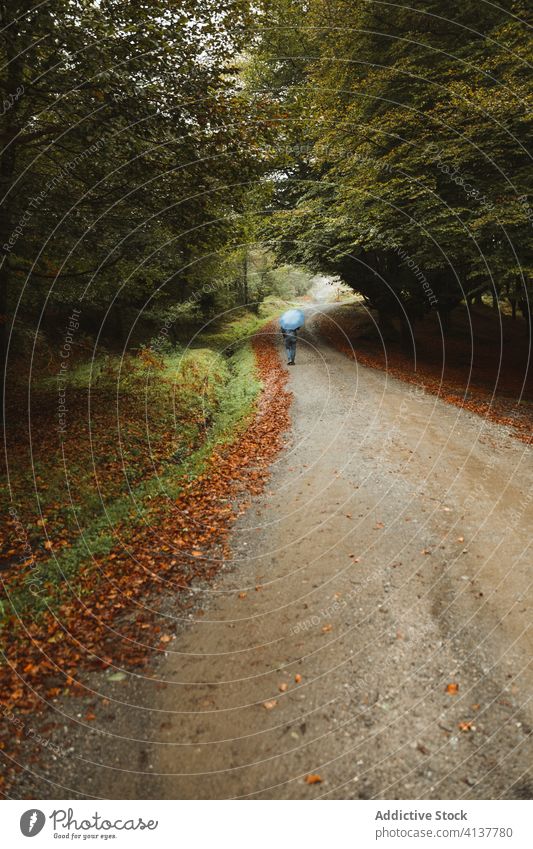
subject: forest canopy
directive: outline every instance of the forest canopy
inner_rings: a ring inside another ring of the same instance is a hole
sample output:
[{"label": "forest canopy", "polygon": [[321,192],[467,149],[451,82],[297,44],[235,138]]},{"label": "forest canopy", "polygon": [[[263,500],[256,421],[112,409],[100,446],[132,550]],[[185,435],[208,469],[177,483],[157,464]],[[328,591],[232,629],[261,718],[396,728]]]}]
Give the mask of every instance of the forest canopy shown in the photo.
[{"label": "forest canopy", "polygon": [[533,216],[531,155],[531,42],[526,2],[440,2],[425,0],[415,5],[357,0],[272,0],[265,4],[265,26],[249,72],[249,80],[269,101],[278,130],[278,156],[273,158],[271,213],[264,219],[263,236],[287,260],[341,276],[378,310],[384,322],[393,315],[408,324],[436,309],[445,330],[453,307],[490,291],[495,299],[506,297],[530,318]]},{"label": "forest canopy", "polygon": [[35,6],[27,0],[1,5],[1,125],[0,310],[3,330],[39,315],[44,324],[83,298],[86,310],[122,336],[124,311],[162,322],[168,310],[192,297],[201,313],[250,298],[248,246],[269,258],[252,297],[268,295],[274,260],[341,277],[377,311],[384,327],[394,318],[406,327],[435,310],[445,331],[454,306],[491,292],[496,305],[504,297],[530,321],[533,207],[529,148],[531,139],[530,42],[526,0],[443,2],[424,0],[416,5],[358,0],[269,0],[253,5],[244,0],[131,3],[124,0],[54,0]]}]

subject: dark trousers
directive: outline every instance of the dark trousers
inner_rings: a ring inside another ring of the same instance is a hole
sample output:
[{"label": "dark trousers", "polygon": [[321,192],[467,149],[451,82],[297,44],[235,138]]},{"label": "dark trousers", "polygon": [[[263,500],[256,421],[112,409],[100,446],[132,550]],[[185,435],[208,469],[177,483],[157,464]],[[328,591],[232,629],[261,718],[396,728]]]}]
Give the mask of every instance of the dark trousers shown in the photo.
[{"label": "dark trousers", "polygon": [[296,340],[289,338],[285,338],[285,346],[287,354],[287,358],[289,363],[295,361],[296,345]]}]

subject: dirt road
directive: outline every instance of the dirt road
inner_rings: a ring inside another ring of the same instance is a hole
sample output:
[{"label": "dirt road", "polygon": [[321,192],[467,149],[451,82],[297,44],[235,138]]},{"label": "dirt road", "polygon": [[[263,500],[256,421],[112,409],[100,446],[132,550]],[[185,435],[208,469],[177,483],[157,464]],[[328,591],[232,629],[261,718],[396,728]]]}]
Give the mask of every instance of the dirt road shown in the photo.
[{"label": "dirt road", "polygon": [[[204,614],[195,614],[171,644],[157,679],[117,683],[106,734],[96,731],[74,743],[73,759],[62,764],[63,793],[120,798],[529,798],[533,797],[531,675],[526,669],[531,657],[529,550],[532,506],[531,450],[500,428],[377,371],[361,367],[323,343],[313,331],[312,309],[288,384],[294,395],[291,429],[267,490],[239,520],[232,537],[233,556],[213,586],[198,591],[197,606]],[[49,794],[59,799],[57,786]]]}]

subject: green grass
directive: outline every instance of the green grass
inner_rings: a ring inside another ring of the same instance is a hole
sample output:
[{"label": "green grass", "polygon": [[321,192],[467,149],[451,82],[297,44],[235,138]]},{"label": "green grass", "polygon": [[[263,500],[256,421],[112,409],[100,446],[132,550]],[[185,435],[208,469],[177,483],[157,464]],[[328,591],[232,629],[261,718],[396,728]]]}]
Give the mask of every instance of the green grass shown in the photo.
[{"label": "green grass", "polygon": [[[261,387],[249,339],[272,316],[245,314],[197,340],[203,346],[160,356],[149,362],[121,362],[116,358],[102,358],[95,369],[85,362],[68,374],[68,387],[82,391],[90,386],[105,394],[108,389],[115,395],[120,366],[120,390],[135,399],[138,392],[146,392],[153,419],[157,423],[171,416],[173,424],[172,448],[184,445],[183,455],[172,450],[161,462],[157,474],[145,475],[133,485],[122,483],[121,490],[104,499],[105,511],[95,487],[89,460],[82,449],[74,453],[68,469],[73,478],[79,473],[75,505],[67,504],[63,472],[57,464],[36,460],[41,477],[46,481],[46,503],[38,504],[43,514],[50,504],[48,531],[53,539],[54,521],[65,530],[69,545],[40,560],[23,581],[17,580],[8,591],[11,604],[19,615],[34,617],[44,610],[57,608],[70,592],[79,590],[77,576],[89,568],[93,557],[106,557],[118,543],[117,538],[146,519],[158,497],[176,499],[186,483],[202,473],[215,446],[236,440],[248,422]],[[126,421],[122,429],[131,461],[135,463],[136,452],[143,452],[142,433],[135,442],[138,421]],[[22,469],[19,490],[28,493],[33,502],[21,506],[21,516],[35,510],[35,493]],[[118,447],[105,445],[98,461],[117,461]],[[42,541],[42,529],[32,523],[30,531]],[[4,622],[12,611],[6,602],[3,613]],[[30,593],[29,584],[40,586],[38,594]],[[55,390],[46,380],[43,389]],[[166,438],[162,427],[161,440]]]}]

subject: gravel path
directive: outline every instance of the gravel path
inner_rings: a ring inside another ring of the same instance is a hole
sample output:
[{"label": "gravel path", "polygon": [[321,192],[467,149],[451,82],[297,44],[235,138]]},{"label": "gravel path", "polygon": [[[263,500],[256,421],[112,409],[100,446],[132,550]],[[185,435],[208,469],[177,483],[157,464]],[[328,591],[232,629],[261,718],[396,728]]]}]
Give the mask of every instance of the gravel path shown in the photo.
[{"label": "gravel path", "polygon": [[532,638],[528,613],[532,477],[531,450],[500,428],[374,370],[363,368],[324,344],[313,331],[313,307],[290,374],[293,425],[284,451],[278,457],[268,489],[238,521],[232,537],[233,561],[225,566],[215,585],[198,589],[196,612],[174,639],[155,680],[129,678],[116,684],[103,731],[74,735],[71,757],[51,768],[49,780],[60,780],[64,789],[48,785],[51,799],[75,794],[117,798],[529,798],[533,797],[531,675]]}]

